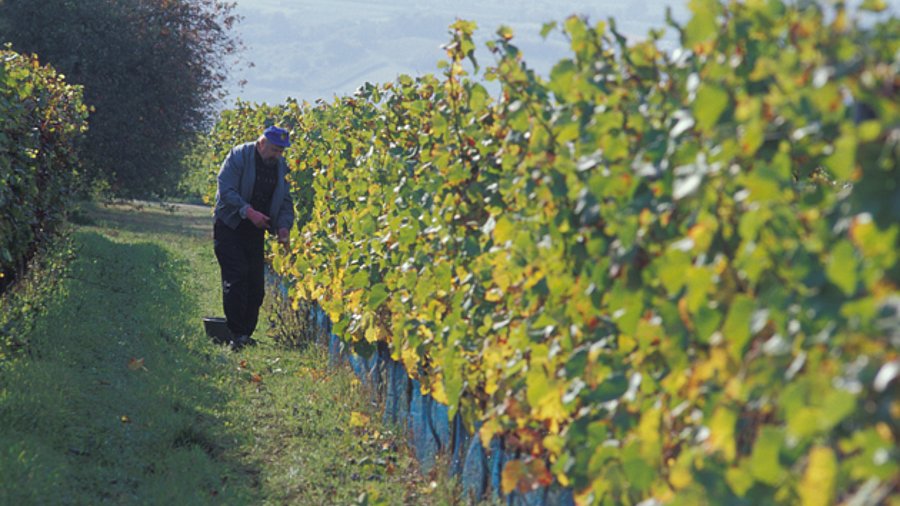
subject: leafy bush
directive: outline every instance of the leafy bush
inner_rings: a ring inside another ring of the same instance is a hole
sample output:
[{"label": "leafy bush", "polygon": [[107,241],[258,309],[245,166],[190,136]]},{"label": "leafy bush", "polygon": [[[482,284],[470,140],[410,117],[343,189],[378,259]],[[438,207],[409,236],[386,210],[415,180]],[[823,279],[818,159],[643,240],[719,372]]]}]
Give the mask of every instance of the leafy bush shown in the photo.
[{"label": "leafy bush", "polygon": [[242,44],[232,36],[231,29],[238,18],[234,13],[234,4],[217,0],[171,0],[150,2],[141,0],[44,0],[40,2],[0,2],[0,31],[16,50],[35,53],[66,75],[69,82],[84,85],[84,101],[91,106],[91,126],[83,152],[87,176],[101,188],[107,187],[114,196],[148,198],[179,193],[178,185],[185,170],[179,162],[187,152],[188,141],[198,132],[209,127],[215,114],[232,58]]},{"label": "leafy bush", "polygon": [[6,49],[0,52],[0,133],[0,242],[0,291],[21,273],[41,242],[45,241],[62,220],[79,182],[78,143],[86,129],[87,110],[81,100],[82,87],[70,85],[52,67],[40,65],[37,56],[25,56]]}]

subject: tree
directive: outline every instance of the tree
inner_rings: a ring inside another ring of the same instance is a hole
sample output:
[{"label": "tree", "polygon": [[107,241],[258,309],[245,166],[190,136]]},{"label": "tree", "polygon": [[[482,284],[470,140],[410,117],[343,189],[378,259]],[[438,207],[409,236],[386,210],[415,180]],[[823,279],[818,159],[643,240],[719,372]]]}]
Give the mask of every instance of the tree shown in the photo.
[{"label": "tree", "polygon": [[108,182],[115,194],[124,197],[162,196],[172,191],[183,174],[181,160],[195,134],[208,125],[223,94],[221,90],[228,68],[240,47],[240,41],[229,32],[238,18],[233,12],[234,4],[215,0],[77,0],[7,0],[0,2],[0,32],[18,51],[35,53],[66,75],[69,81],[84,85],[86,103],[94,108],[83,152],[88,178]]}]

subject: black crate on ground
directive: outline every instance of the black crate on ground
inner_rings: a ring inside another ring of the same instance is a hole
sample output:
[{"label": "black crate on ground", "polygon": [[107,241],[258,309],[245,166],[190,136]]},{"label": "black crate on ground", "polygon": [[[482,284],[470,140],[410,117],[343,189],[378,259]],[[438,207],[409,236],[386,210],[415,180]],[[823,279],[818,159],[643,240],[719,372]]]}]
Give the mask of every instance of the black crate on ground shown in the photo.
[{"label": "black crate on ground", "polygon": [[232,341],[233,336],[226,324],[226,319],[223,317],[203,317],[203,323],[207,336],[217,343],[222,344]]}]

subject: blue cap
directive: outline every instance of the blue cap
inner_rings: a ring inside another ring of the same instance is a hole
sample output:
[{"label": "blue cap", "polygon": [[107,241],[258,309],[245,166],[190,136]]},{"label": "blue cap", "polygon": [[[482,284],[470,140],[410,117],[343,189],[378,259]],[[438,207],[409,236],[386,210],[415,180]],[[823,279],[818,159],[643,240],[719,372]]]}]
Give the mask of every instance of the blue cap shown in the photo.
[{"label": "blue cap", "polygon": [[289,147],[291,143],[290,142],[289,132],[285,129],[274,126],[270,126],[264,130],[264,135],[267,140],[280,147]]}]

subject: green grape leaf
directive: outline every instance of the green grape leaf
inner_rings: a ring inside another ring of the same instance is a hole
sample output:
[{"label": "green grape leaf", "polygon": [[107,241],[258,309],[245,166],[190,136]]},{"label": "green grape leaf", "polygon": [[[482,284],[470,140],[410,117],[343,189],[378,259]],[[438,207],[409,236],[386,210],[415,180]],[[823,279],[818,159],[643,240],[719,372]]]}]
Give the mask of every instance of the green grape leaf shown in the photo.
[{"label": "green grape leaf", "polygon": [[862,10],[874,12],[882,12],[888,8],[887,2],[884,0],[863,0],[859,8]]},{"label": "green grape leaf", "polygon": [[622,374],[613,374],[605,380],[594,390],[590,393],[589,398],[592,402],[606,402],[620,398],[628,389],[629,385],[628,379]]},{"label": "green grape leaf", "polygon": [[825,167],[837,178],[845,181],[851,179],[855,168],[855,161],[857,145],[856,136],[844,133],[835,143],[833,147],[834,151],[824,162]]},{"label": "green grape leaf", "polygon": [[710,337],[717,331],[722,320],[722,313],[717,309],[711,308],[707,305],[702,305],[698,311],[695,321],[698,337],[700,342],[707,343],[710,341]]},{"label": "green grape leaf", "polygon": [[482,85],[476,83],[471,86],[469,93],[469,104],[470,110],[477,112],[482,111],[490,99],[490,97],[487,91]]},{"label": "green grape leaf", "polygon": [[657,470],[646,461],[640,454],[640,445],[636,443],[631,443],[622,453],[622,466],[626,476],[630,485],[639,491],[647,491],[653,483]]},{"label": "green grape leaf", "polygon": [[698,43],[702,43],[707,41],[715,36],[717,31],[717,19],[720,3],[716,0],[690,0],[689,7],[693,15],[684,30],[684,38],[683,42],[686,47],[690,47]]},{"label": "green grape leaf", "polygon": [[692,106],[692,110],[697,123],[698,127],[707,132],[711,130],[716,124],[729,103],[728,93],[720,87],[710,84],[703,83],[698,89],[695,100]]},{"label": "green grape leaf", "polygon": [[381,283],[372,286],[368,293],[368,308],[374,311],[385,301],[386,301],[389,295],[386,286]]},{"label": "green grape leaf", "polygon": [[748,341],[751,336],[751,319],[755,306],[754,300],[748,296],[742,294],[735,297],[728,311],[728,315],[725,321],[722,332],[728,348],[729,352],[734,359],[739,362],[743,361],[744,350]]},{"label": "green grape leaf", "polygon": [[720,406],[715,411],[709,424],[710,433],[709,444],[712,449],[721,451],[727,462],[732,462],[736,457],[735,428],[738,416],[736,412],[729,408],[724,406]]},{"label": "green grape leaf", "polygon": [[495,244],[502,244],[513,239],[515,231],[515,227],[507,216],[503,214],[497,221],[492,233]]},{"label": "green grape leaf", "polygon": [[755,481],[746,464],[739,467],[727,469],[725,476],[725,481],[738,497],[744,497],[749,489],[752,487]]},{"label": "green grape leaf", "polygon": [[364,288],[368,285],[369,281],[369,273],[366,271],[357,271],[346,280],[344,284],[345,289],[351,290],[356,289]]},{"label": "green grape leaf", "polygon": [[855,251],[851,243],[843,239],[833,247],[826,266],[826,274],[829,280],[841,289],[844,294],[848,296],[852,295],[856,290],[858,281],[857,266],[857,261],[855,257]]},{"label": "green grape leaf", "polygon": [[751,474],[758,480],[773,486],[777,485],[785,476],[784,470],[780,463],[779,453],[784,441],[782,430],[767,426],[762,428],[753,447],[749,462]]},{"label": "green grape leaf", "polygon": [[670,297],[674,296],[679,292],[686,282],[685,275],[686,270],[690,267],[691,261],[690,255],[686,252],[676,248],[671,248],[656,262],[658,278],[668,293]]},{"label": "green grape leaf", "polygon": [[542,38],[546,39],[551,32],[557,28],[557,22],[552,22],[544,23],[541,30],[540,34]]}]

